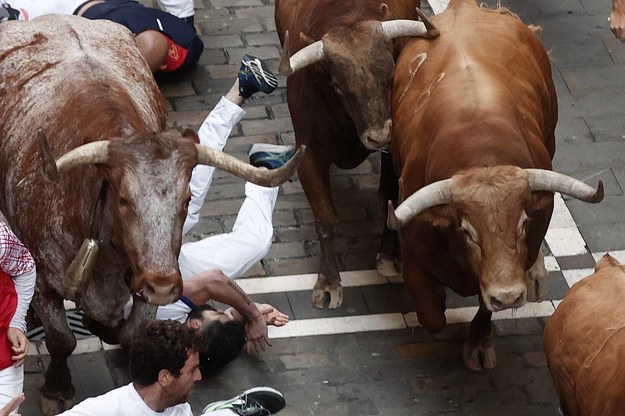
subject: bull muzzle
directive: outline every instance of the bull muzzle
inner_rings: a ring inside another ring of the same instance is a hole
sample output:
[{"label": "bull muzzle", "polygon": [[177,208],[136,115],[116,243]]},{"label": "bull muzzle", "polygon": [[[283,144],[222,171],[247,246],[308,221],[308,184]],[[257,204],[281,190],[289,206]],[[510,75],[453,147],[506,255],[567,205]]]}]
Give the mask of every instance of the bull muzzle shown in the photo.
[{"label": "bull muzzle", "polygon": [[523,281],[518,284],[500,287],[492,287],[485,290],[482,296],[486,306],[490,311],[495,312],[507,309],[522,307],[526,302],[527,298],[527,287]]},{"label": "bull muzzle", "polygon": [[361,136],[361,140],[365,147],[370,150],[378,151],[382,151],[387,149],[390,143],[391,139],[391,130],[392,122],[389,118],[384,124],[383,128],[377,129],[372,129],[372,128],[365,130]]},{"label": "bull muzzle", "polygon": [[137,283],[133,291],[140,299],[150,304],[159,305],[164,305],[172,303],[178,300],[182,294],[182,283],[181,276],[177,274],[170,276],[158,276],[147,274],[142,274],[136,279]]}]

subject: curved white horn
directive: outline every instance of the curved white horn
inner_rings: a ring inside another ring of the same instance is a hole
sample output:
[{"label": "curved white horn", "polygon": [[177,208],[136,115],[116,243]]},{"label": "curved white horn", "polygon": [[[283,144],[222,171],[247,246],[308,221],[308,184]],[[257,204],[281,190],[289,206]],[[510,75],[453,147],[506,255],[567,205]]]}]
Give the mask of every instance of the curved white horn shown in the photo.
[{"label": "curved white horn", "polygon": [[583,182],[564,174],[559,173],[548,170],[538,169],[525,169],[528,175],[529,191],[546,191],[559,192],[589,203],[598,203],[604,198],[604,190],[602,181],[600,180],[596,189]]},{"label": "curved white horn", "polygon": [[257,168],[234,157],[225,153],[196,143],[198,154],[198,164],[210,165],[219,168],[260,186],[271,187],[279,185],[285,182],[292,175],[304,156],[306,146],[302,145],[290,160],[284,165],[277,169],[269,170]]},{"label": "curved white horn", "polygon": [[391,200],[389,201],[388,210],[387,224],[389,228],[396,230],[402,227],[414,217],[425,210],[434,206],[450,203],[452,200],[450,185],[451,179],[445,179],[428,185],[418,190],[407,198],[394,210]]},{"label": "curved white horn", "polygon": [[381,22],[384,31],[389,39],[393,39],[402,36],[417,36],[431,38],[438,36],[440,32],[436,26],[417,8],[417,12],[423,22],[402,19],[392,20]]},{"label": "curved white horn", "polygon": [[73,149],[65,154],[54,162],[49,149],[47,140],[43,131],[39,130],[37,132],[39,141],[43,164],[44,174],[51,180],[57,180],[59,176],[71,169],[78,166],[97,163],[107,163],[109,156],[108,149],[110,141],[106,140],[92,142],[85,144]]},{"label": "curved white horn", "polygon": [[289,45],[289,32],[287,31],[285,35],[284,45],[279,68],[279,72],[284,76],[287,76],[305,67],[323,59],[324,55],[323,44],[321,40],[315,42],[301,49],[292,56],[290,56]]}]

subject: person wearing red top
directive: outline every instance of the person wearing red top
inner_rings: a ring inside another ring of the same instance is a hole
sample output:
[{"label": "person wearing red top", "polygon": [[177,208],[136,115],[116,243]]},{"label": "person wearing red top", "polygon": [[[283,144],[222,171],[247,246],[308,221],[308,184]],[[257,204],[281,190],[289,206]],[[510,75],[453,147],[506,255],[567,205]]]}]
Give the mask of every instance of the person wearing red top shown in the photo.
[{"label": "person wearing red top", "polygon": [[28,351],[29,342],[25,334],[26,330],[25,317],[34,292],[36,273],[35,263],[30,253],[5,223],[0,222],[0,407],[8,405],[13,399],[21,395],[23,388],[24,373],[22,364]]}]

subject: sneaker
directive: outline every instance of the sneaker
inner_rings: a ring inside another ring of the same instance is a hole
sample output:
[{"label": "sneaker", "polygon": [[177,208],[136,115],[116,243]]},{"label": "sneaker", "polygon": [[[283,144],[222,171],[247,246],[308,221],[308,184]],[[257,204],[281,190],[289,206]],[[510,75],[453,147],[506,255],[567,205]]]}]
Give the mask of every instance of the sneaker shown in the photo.
[{"label": "sneaker", "polygon": [[261,60],[253,56],[245,54],[243,57],[238,76],[239,80],[239,94],[246,99],[255,93],[261,91],[266,94],[269,94],[274,91],[278,84],[278,81],[275,75],[271,72],[269,70]]},{"label": "sneaker", "polygon": [[250,158],[250,164],[256,167],[264,167],[268,169],[276,169],[282,166],[291,159],[295,153],[295,150],[293,146],[279,145],[260,143],[249,145],[248,154]]},{"label": "sneaker", "polygon": [[231,410],[234,414],[242,416],[266,416],[274,414],[281,410],[285,407],[285,400],[282,394],[278,391],[269,387],[256,387],[245,391],[241,394],[229,400],[211,403],[204,408],[202,414],[206,415],[216,411],[226,409]]}]

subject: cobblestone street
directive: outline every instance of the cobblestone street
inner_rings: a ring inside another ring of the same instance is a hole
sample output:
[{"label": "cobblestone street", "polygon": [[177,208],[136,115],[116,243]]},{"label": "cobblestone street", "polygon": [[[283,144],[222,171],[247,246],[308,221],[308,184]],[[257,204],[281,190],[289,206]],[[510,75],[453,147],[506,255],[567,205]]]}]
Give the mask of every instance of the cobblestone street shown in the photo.
[{"label": "cobblestone street", "polygon": [[[283,392],[288,405],[280,416],[368,415],[527,416],[558,416],[558,402],[541,348],[544,324],[572,284],[593,271],[594,259],[608,251],[625,262],[625,48],[613,37],[607,19],[611,9],[610,0],[502,0],[502,4],[520,15],[524,22],[543,26],[541,36],[551,56],[560,109],[554,169],[595,185],[602,178],[607,195],[602,203],[593,205],[557,198],[556,209],[544,247],[550,278],[549,300],[536,304],[529,304],[515,312],[495,315],[497,369],[481,372],[466,370],[462,360],[462,345],[478,300],[448,294],[448,325],[442,333],[433,336],[418,326],[411,301],[401,283],[379,278],[374,271],[383,219],[376,194],[380,170],[380,154],[373,154],[356,169],[345,171],[333,167],[332,184],[341,223],[336,245],[345,288],[343,307],[332,311],[312,308],[310,301],[319,261],[319,250],[312,212],[297,177],[282,185],[274,214],[274,239],[270,254],[238,281],[256,302],[269,302],[293,319],[285,328],[271,329],[272,349],[255,357],[245,353],[216,376],[199,382],[189,400],[197,415],[208,402],[228,398],[254,385],[269,385]],[[233,81],[244,52],[262,58],[276,74],[281,50],[275,29],[273,0],[196,0],[195,24],[206,46],[198,65],[176,79],[161,76],[157,78],[170,110],[168,125],[171,130],[196,129]],[[225,152],[247,161],[246,149],[252,143],[294,144],[295,139],[286,100],[286,80],[279,76],[279,88],[271,95],[256,94],[244,107],[247,113],[230,137]],[[103,393],[130,380],[124,351],[86,335],[69,361],[78,400]],[[218,170],[202,210],[200,222],[186,238],[186,242],[230,231],[244,196],[244,181]],[[26,416],[39,416],[38,391],[48,359],[44,343],[34,341],[26,365],[26,401],[19,411]]]}]

